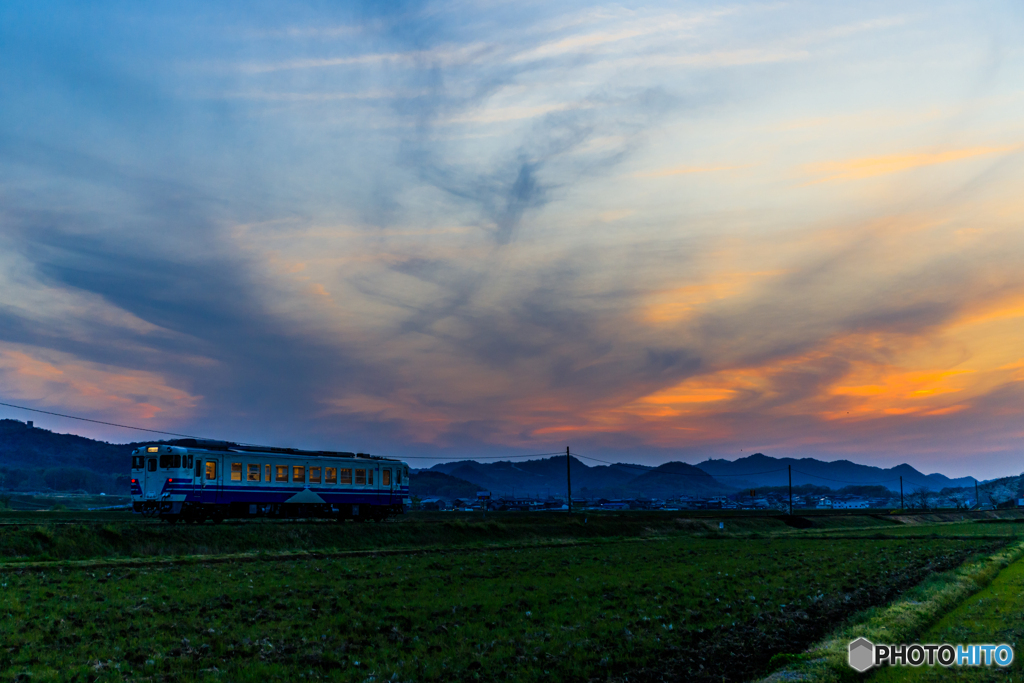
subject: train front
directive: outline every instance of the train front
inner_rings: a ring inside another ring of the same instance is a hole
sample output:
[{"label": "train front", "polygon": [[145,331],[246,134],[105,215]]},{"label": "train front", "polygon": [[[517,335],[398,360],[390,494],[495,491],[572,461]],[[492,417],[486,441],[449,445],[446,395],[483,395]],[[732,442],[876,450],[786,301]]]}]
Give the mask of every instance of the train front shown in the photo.
[{"label": "train front", "polygon": [[134,512],[149,515],[175,515],[179,514],[193,480],[191,474],[191,457],[185,448],[160,445],[152,445],[134,450],[132,454],[131,483],[131,493]]}]

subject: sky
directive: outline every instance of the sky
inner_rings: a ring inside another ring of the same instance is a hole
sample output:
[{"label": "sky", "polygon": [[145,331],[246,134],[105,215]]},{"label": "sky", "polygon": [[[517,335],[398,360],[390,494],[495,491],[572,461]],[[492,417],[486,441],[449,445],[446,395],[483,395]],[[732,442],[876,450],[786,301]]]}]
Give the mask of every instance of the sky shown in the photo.
[{"label": "sky", "polygon": [[[390,454],[415,463],[565,450],[600,459],[655,464],[765,454],[892,466],[906,461],[924,472],[987,478],[1022,472],[1024,383],[1024,8],[1017,2],[748,2],[594,3],[467,0],[444,2],[12,2],[0,8],[0,402],[158,430],[252,443]],[[120,443],[148,438],[142,433],[0,407],[0,415]]]}]

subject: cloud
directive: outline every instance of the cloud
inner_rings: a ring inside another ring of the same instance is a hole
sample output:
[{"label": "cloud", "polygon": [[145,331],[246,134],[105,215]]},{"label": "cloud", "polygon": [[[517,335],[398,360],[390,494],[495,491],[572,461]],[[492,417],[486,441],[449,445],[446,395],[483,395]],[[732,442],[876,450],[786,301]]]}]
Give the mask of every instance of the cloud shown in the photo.
[{"label": "cloud", "polygon": [[86,416],[106,416],[114,414],[143,425],[172,426],[192,418],[201,398],[169,385],[166,378],[154,373],[101,364],[83,362],[71,355],[20,345],[0,344],[0,374],[7,399],[32,403],[36,405],[60,409]]},{"label": "cloud", "polygon": [[748,168],[752,165],[724,165],[702,166],[679,166],[648,172],[636,173],[637,177],[648,178],[660,178],[673,176],[716,172]]},{"label": "cloud", "polygon": [[[909,7],[906,21],[862,6],[751,5],[687,14],[660,7],[400,4],[345,8],[281,8],[230,15],[230,27],[142,14],[130,23],[107,11],[103,36],[88,25],[67,35],[39,14],[38,35],[17,22],[0,30],[27,35],[0,62],[10,96],[0,114],[0,354],[4,382],[24,400],[110,418],[136,417],[181,431],[258,442],[451,457],[571,444],[628,459],[695,459],[754,446],[810,455],[861,453],[872,458],[943,457],[974,443],[994,470],[1011,443],[1021,391],[1019,177],[1010,146],[980,146],[963,140],[1015,140],[1016,100],[1000,69],[988,69],[985,99],[950,97],[950,84],[972,72],[971,52],[934,38],[951,32],[976,47],[985,37],[953,16]],[[885,177],[885,194],[858,197],[791,187],[794,167],[812,184]],[[946,173],[923,189],[909,180],[911,169],[1003,159],[968,182]]]},{"label": "cloud", "polygon": [[967,159],[996,154],[1006,154],[1020,149],[1020,144],[996,147],[976,147],[938,152],[923,152],[862,158],[836,162],[826,162],[814,164],[807,167],[807,173],[824,177],[810,182],[810,184],[839,181],[856,180],[895,173],[930,166],[955,162]]},{"label": "cloud", "polygon": [[[416,164],[423,179],[454,198],[479,207],[488,221],[496,243],[500,245],[511,242],[525,213],[548,203],[556,190],[595,174],[605,173],[620,162],[636,144],[652,120],[670,105],[670,99],[662,92],[647,91],[618,97],[589,97],[583,101],[548,111],[524,132],[518,145],[493,161],[490,168],[446,161],[444,150],[424,135],[408,144],[409,160]],[[587,151],[584,144],[600,135],[617,137],[619,142],[610,148],[597,151]]]}]

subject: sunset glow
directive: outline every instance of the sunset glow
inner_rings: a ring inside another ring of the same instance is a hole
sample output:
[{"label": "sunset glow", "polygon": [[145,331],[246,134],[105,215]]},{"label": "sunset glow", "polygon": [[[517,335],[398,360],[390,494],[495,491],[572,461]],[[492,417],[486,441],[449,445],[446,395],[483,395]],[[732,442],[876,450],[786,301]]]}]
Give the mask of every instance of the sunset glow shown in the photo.
[{"label": "sunset glow", "polygon": [[[148,6],[14,3],[0,16],[0,401],[107,421],[253,443],[393,453],[430,460],[576,449],[599,458],[655,464],[751,454],[839,459],[985,478],[1021,472],[1024,392],[1024,71],[1018,37],[1024,16],[1014,3],[806,3],[463,4],[427,3],[299,7],[272,3],[256,11],[205,4]],[[2,415],[123,443],[139,434],[5,409]]]}]

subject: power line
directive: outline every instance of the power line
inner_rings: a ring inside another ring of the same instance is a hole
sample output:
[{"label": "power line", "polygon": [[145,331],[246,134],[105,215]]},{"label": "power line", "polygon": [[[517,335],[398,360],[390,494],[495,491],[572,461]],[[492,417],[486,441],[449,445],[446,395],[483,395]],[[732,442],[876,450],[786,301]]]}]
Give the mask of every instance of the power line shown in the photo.
[{"label": "power line", "polygon": [[[17,405],[4,402],[0,402],[0,406],[4,406],[17,409],[60,417],[121,428],[171,436],[204,440],[215,440],[210,438],[133,426],[87,418]],[[475,459],[495,459],[541,457],[561,455],[561,452],[552,452],[548,453],[541,453],[517,455],[495,456],[482,456]],[[428,459],[439,460],[443,457],[427,456],[406,456],[402,459]],[[473,459],[464,459],[462,460],[451,460],[448,462],[467,462]],[[240,445],[255,446],[255,444],[238,443]]]},{"label": "power line", "polygon": [[56,416],[110,426],[153,433],[188,438],[201,439],[205,438],[191,435],[175,433],[151,429],[132,426],[69,415],[38,409],[0,402],[0,406],[4,406],[17,409]]}]

